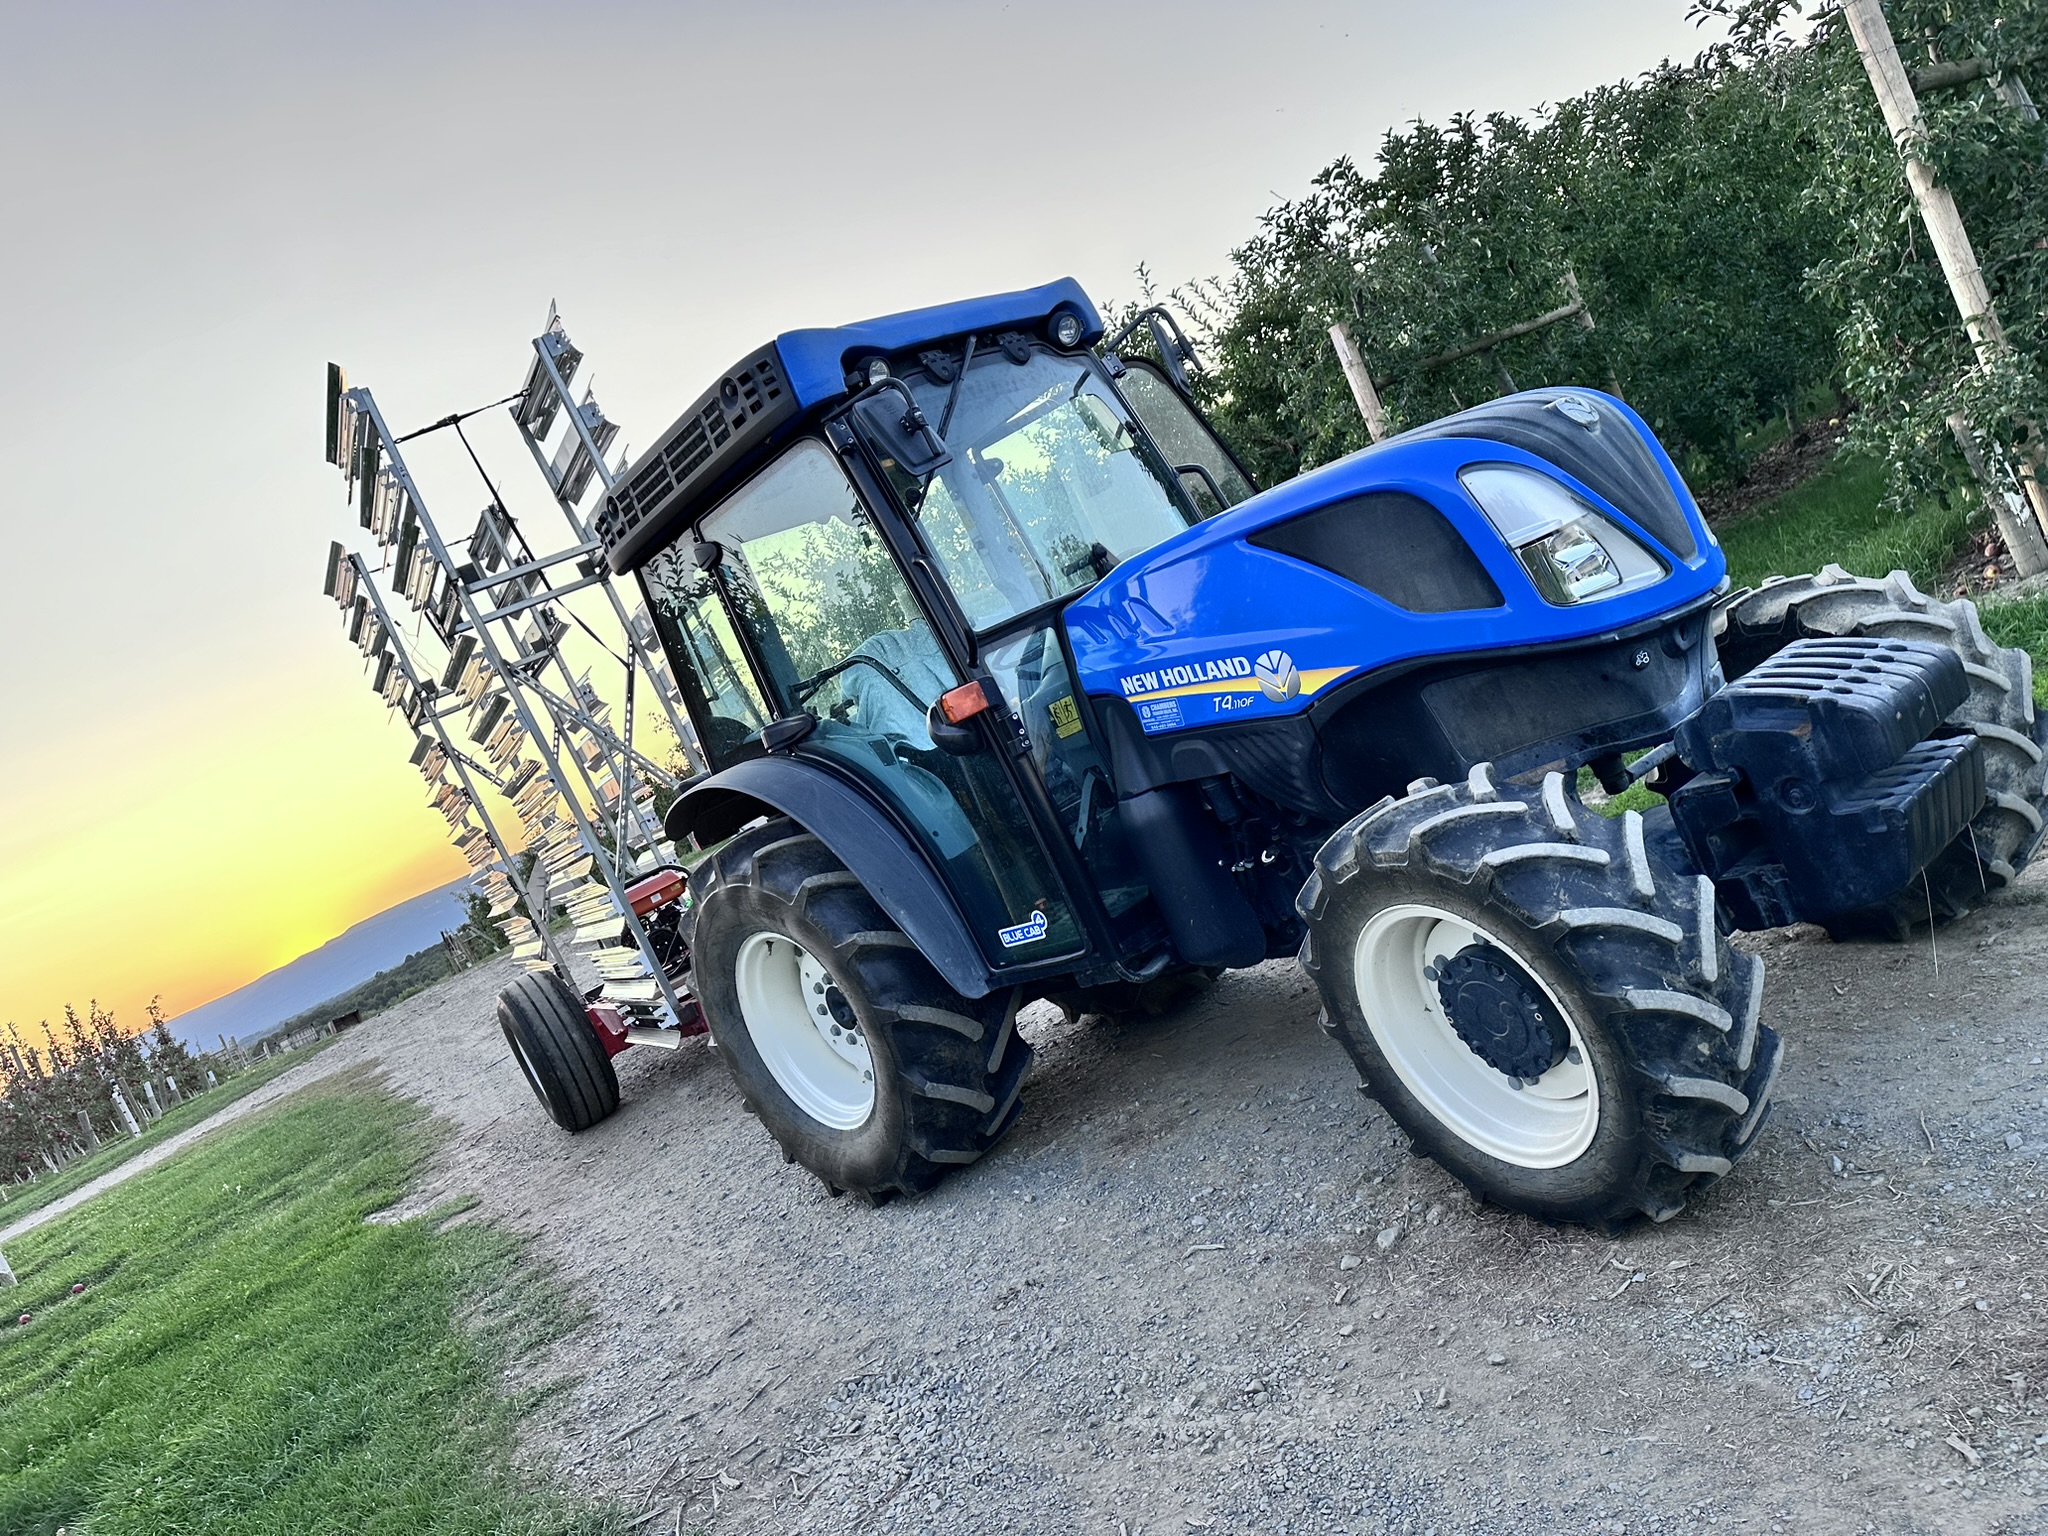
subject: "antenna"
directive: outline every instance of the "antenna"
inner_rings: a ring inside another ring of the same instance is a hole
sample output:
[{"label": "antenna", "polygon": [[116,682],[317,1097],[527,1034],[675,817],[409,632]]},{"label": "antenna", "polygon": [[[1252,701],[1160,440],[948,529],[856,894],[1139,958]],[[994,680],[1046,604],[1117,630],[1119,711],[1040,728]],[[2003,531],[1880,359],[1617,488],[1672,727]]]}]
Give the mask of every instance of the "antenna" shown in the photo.
[{"label": "antenna", "polygon": [[[697,744],[647,612],[618,591],[580,505],[593,484],[608,490],[618,475],[604,460],[619,430],[598,405],[586,374],[580,401],[569,388],[584,360],[552,306],[521,390],[510,402],[513,420],[565,521],[569,542],[552,550],[508,511],[466,434],[461,439],[492,497],[456,550],[429,508],[400,445],[423,433],[394,437],[371,393],[328,365],[327,455],[382,565],[383,589],[365,556],[331,546],[324,590],[340,607],[380,694],[414,731],[413,758],[458,850],[481,873],[494,915],[509,915],[522,897],[529,915],[507,922],[515,962],[529,969],[555,968],[568,978],[568,949],[586,950],[603,984],[603,998],[635,1024],[673,1029],[697,1019],[683,958],[658,949],[627,892],[640,874],[679,862],[652,809],[656,791],[675,788],[678,776],[634,744],[637,703],[651,699],[688,757]],[[482,784],[511,804],[534,862],[522,883],[511,841],[486,808]],[[386,592],[403,600],[421,620],[406,638]],[[614,672],[624,707],[618,711],[592,678]],[[569,917],[567,949],[548,923],[557,907]],[[423,431],[460,427],[471,412],[449,416]],[[599,606],[579,612],[564,600],[585,593]]]}]

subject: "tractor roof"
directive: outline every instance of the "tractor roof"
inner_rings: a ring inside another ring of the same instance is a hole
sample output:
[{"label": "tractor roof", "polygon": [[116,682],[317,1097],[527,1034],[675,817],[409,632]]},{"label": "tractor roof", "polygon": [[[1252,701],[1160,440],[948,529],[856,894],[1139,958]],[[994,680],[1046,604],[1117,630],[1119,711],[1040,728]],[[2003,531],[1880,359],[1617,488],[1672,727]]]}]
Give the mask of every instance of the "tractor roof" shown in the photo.
[{"label": "tractor roof", "polygon": [[1056,310],[1073,310],[1083,322],[1082,344],[1091,345],[1103,335],[1100,316],[1077,280],[1067,278],[1029,289],[965,300],[829,328],[789,331],[745,357],[709,388],[649,450],[628,466],[593,518],[593,530],[605,545],[610,568],[621,573],[635,568],[674,528],[720,496],[808,413],[848,394],[847,372],[869,358],[936,346],[965,335],[1008,330],[1037,330]]},{"label": "tractor roof", "polygon": [[782,333],[773,342],[800,407],[806,409],[847,393],[846,372],[862,359],[936,344],[957,337],[1008,329],[1035,328],[1062,307],[1077,312],[1084,323],[1084,343],[1091,344],[1100,338],[1102,325],[1095,307],[1076,280],[1067,278],[1029,289],[953,302],[826,329],[805,329]]}]

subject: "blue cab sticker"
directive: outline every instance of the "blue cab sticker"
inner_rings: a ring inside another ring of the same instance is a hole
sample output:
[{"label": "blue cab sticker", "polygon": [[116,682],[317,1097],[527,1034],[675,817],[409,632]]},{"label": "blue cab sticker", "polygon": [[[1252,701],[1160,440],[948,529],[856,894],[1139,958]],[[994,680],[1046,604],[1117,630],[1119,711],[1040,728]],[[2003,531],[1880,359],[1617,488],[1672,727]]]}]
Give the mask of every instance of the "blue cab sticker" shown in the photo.
[{"label": "blue cab sticker", "polygon": [[1005,948],[1021,946],[1044,938],[1048,930],[1048,921],[1042,910],[1035,910],[1027,920],[998,930],[999,941]]}]

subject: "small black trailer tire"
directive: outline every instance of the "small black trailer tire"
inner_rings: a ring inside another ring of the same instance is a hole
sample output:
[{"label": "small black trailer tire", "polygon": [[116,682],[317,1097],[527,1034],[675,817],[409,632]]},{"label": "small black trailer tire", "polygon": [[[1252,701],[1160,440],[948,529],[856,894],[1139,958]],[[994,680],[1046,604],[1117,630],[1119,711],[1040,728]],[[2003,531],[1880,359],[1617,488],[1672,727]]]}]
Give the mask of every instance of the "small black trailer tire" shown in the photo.
[{"label": "small black trailer tire", "polygon": [[1717,643],[1724,669],[1732,681],[1797,639],[1851,635],[1915,640],[1946,646],[1960,657],[1971,680],[1970,696],[1947,723],[1972,732],[1979,740],[1990,800],[1962,836],[1936,856],[1922,877],[1884,903],[1832,920],[1828,926],[1839,937],[1904,938],[1916,928],[1957,919],[2013,883],[2040,846],[2048,823],[2048,719],[2033,702],[2031,657],[2022,649],[1996,646],[1985,633],[1975,604],[1964,598],[1945,602],[1926,596],[1899,570],[1882,579],[1860,578],[1833,564],[1814,574],[1777,579],[1728,595],[1716,609]]},{"label": "small black trailer tire", "polygon": [[803,1164],[834,1193],[852,1192],[874,1201],[927,1191],[952,1169],[979,1160],[1013,1125],[1033,1050],[1016,1031],[1016,989],[973,1000],[956,993],[824,842],[789,819],[774,818],[724,844],[695,874],[693,973],[703,1013],[747,1108],[759,1118],[788,1161]]},{"label": "small black trailer tire", "polygon": [[1368,1092],[1428,1156],[1488,1201],[1541,1219],[1616,1228],[1643,1216],[1667,1221],[1756,1142],[1769,1108],[1782,1051],[1776,1033],[1761,1025],[1762,962],[1730,948],[1718,919],[1711,882],[1680,869],[1637,812],[1611,820],[1584,809],[1556,771],[1532,785],[1495,785],[1485,764],[1461,785],[1422,784],[1355,817],[1326,842],[1296,903],[1309,931],[1299,958],[1323,995],[1323,1026],[1349,1053]]},{"label": "small black trailer tire", "polygon": [[615,1113],[620,1100],[618,1081],[610,1058],[599,1040],[580,996],[552,970],[523,973],[501,992],[497,1004],[498,1019],[514,1059],[534,1093],[555,1123],[573,1134],[587,1129]]}]

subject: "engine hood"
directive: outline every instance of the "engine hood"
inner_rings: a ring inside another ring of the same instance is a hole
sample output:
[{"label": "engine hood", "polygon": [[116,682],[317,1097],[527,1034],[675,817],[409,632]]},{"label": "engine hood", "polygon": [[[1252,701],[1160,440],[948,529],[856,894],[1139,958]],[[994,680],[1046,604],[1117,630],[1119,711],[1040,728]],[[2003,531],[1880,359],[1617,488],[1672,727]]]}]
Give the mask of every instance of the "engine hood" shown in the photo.
[{"label": "engine hood", "polygon": [[[1522,393],[1427,425],[1277,486],[1124,562],[1068,608],[1065,617],[1081,687],[1093,697],[1127,701],[1146,735],[1302,712],[1323,691],[1374,670],[1422,659],[1595,638],[1689,606],[1722,585],[1726,561],[1671,461],[1645,423],[1625,403],[1597,391],[1552,389]],[[1458,478],[1463,469],[1483,463],[1521,466],[1555,478],[1651,551],[1669,570],[1650,584],[1567,606],[1549,602]]]}]

